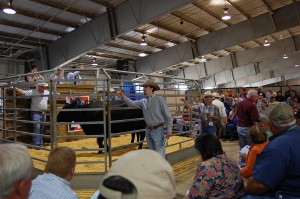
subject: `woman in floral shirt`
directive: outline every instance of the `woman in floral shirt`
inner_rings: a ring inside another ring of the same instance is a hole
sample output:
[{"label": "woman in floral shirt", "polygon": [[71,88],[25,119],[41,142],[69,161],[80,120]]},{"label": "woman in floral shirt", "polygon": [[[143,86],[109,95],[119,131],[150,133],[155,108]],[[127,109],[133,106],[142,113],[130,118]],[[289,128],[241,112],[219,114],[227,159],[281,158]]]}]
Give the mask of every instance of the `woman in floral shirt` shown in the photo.
[{"label": "woman in floral shirt", "polygon": [[199,165],[193,184],[185,198],[186,199],[219,198],[239,198],[244,195],[243,186],[243,179],[239,169],[235,161],[231,159],[225,154],[223,150],[220,142],[215,136],[208,134],[203,134],[195,140],[195,146],[194,146],[202,158],[203,162]]}]

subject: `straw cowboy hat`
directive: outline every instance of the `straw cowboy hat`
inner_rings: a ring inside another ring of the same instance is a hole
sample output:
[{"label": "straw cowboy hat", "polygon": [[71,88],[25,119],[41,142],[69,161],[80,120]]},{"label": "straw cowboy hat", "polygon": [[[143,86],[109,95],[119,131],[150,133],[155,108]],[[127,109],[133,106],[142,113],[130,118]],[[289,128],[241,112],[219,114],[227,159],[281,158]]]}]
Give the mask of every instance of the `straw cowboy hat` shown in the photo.
[{"label": "straw cowboy hat", "polygon": [[221,98],[220,94],[216,92],[215,92],[211,94],[213,95],[213,97],[217,98]]},{"label": "straw cowboy hat", "polygon": [[160,88],[157,83],[156,84],[154,80],[149,79],[148,81],[147,79],[145,83],[140,86],[142,87],[149,86],[153,88],[153,91],[157,91],[161,89]]},{"label": "straw cowboy hat", "polygon": [[48,87],[48,83],[44,82],[41,82],[36,85],[39,86]]},{"label": "straw cowboy hat", "polygon": [[204,98],[208,97],[212,97],[214,95],[210,92],[212,91],[206,91],[203,96]]}]

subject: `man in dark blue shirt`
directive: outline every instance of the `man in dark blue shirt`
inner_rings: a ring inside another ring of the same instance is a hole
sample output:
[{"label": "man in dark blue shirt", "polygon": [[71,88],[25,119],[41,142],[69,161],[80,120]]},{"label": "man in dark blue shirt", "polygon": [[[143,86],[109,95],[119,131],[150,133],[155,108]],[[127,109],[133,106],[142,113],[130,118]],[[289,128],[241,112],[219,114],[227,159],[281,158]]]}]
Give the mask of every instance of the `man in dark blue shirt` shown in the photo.
[{"label": "man in dark blue shirt", "polygon": [[300,149],[300,127],[297,127],[295,122],[294,115],[292,108],[285,103],[280,103],[272,108],[268,114],[268,118],[270,122],[270,129],[273,135],[269,139],[269,143],[258,157],[254,169],[253,175],[245,185],[244,188],[246,193],[254,195],[248,195],[246,198],[300,198],[300,155],[299,157]]}]

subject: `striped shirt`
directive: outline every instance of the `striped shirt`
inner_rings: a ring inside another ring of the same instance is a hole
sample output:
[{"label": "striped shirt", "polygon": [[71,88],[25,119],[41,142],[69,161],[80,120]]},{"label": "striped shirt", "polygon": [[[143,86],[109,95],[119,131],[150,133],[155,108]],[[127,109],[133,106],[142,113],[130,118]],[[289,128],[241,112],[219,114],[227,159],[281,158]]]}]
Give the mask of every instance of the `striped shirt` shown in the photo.
[{"label": "striped shirt", "polygon": [[165,98],[153,94],[153,95],[146,98],[140,99],[142,100],[133,101],[127,97],[124,98],[124,100],[128,106],[139,108],[141,108],[143,112],[145,122],[146,122],[147,126],[154,126],[158,125],[164,122],[167,128],[167,132],[172,132],[173,120],[171,116],[171,114],[168,108]]}]

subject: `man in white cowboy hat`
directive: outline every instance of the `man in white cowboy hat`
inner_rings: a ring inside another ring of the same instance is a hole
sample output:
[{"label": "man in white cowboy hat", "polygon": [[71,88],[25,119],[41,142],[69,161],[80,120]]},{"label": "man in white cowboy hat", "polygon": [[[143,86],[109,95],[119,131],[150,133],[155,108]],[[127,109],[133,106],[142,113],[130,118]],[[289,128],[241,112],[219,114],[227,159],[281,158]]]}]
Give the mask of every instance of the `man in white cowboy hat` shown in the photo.
[{"label": "man in white cowboy hat", "polygon": [[186,99],[181,99],[190,110],[198,111],[200,116],[200,125],[201,123],[200,133],[208,133],[212,134],[216,136],[216,124],[218,121],[219,123],[221,118],[220,115],[219,109],[216,105],[212,104],[213,96],[211,92],[212,91],[206,91],[204,94],[204,104],[199,104],[193,105],[193,106],[186,101]]},{"label": "man in white cowboy hat", "polygon": [[262,152],[257,158],[256,160],[252,177],[244,184],[245,193],[252,194],[245,197],[250,199],[254,198],[258,199],[259,198],[285,198],[289,199],[300,198],[300,158],[299,154],[300,150],[300,127],[296,125],[296,122],[294,118],[294,113],[292,107],[285,103],[279,103],[271,108],[268,114],[269,127],[273,135],[269,138],[269,142]]},{"label": "man in white cowboy hat", "polygon": [[[220,123],[217,123],[217,137],[220,139],[222,135],[225,136],[226,131],[227,117],[226,111],[225,108],[224,103],[220,101],[221,96],[220,95],[219,93],[216,92],[212,93],[213,97],[213,99],[212,104],[216,105],[219,109],[221,119]],[[225,137],[222,138],[226,140]]]},{"label": "man in white cowboy hat", "polygon": [[[44,89],[49,86],[48,85],[48,84],[44,82],[40,82],[36,84],[36,89],[28,90],[23,90],[19,88],[15,87],[14,87],[17,93],[21,95],[28,96],[32,96],[31,101],[31,119],[36,122],[38,123],[33,123],[33,133],[38,134],[43,134],[44,126],[44,124],[38,122],[44,122],[46,121],[46,116],[45,112],[47,109],[47,105],[49,93],[49,91]],[[43,144],[43,138],[44,137],[35,135],[34,137],[33,135],[33,144],[36,146],[42,146]]]},{"label": "man in white cowboy hat", "polygon": [[140,100],[134,101],[126,97],[122,91],[117,91],[117,95],[126,102],[128,106],[140,108],[142,109],[144,117],[147,127],[146,132],[147,144],[149,148],[159,152],[161,156],[165,158],[165,145],[164,126],[166,126],[166,138],[168,139],[172,134],[172,130],[173,120],[170,112],[167,105],[165,98],[156,95],[154,92],[160,90],[160,86],[152,80],[148,80],[142,85],[146,98]]}]

